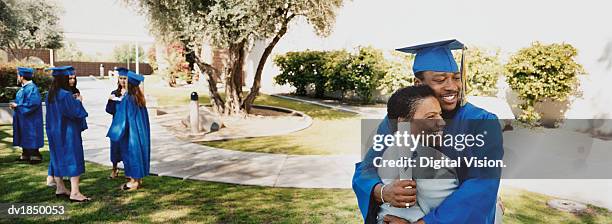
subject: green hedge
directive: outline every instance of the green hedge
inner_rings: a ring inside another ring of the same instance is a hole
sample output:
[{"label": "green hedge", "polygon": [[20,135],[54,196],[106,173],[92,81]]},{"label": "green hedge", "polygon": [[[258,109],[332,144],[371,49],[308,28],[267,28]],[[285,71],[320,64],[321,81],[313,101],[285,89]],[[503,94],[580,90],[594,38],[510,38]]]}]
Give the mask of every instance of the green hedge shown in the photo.
[{"label": "green hedge", "polygon": [[[275,57],[274,61],[281,71],[274,79],[276,83],[281,85],[288,84],[296,88],[296,95],[306,95],[309,88],[314,87],[314,96],[320,98],[326,93],[340,91],[342,100],[347,92],[355,93],[363,103],[370,103],[374,100],[374,96],[377,91],[382,95],[392,94],[395,90],[414,84],[414,78],[411,67],[415,55],[395,52],[391,52],[394,60],[386,60],[381,50],[370,47],[360,47],[356,52],[350,53],[344,50],[326,51],[314,51],[290,52]],[[497,79],[503,72],[503,68],[499,60],[499,53],[491,54],[476,47],[469,47],[466,53],[467,57],[468,95],[494,96],[497,92]]]},{"label": "green hedge", "polygon": [[52,82],[52,78],[49,72],[43,70],[50,67],[47,65],[36,65],[20,63],[2,63],[0,66],[0,103],[7,103],[15,99],[15,95],[19,88],[19,86],[17,83],[17,69],[16,71],[17,66],[35,68],[36,70],[34,76],[33,81],[38,87],[42,97],[45,98],[49,88]]},{"label": "green hedge", "polygon": [[306,95],[309,87],[314,87],[314,96],[320,98],[324,97],[325,92],[336,91],[340,91],[343,97],[346,92],[350,91],[354,91],[364,103],[372,103],[374,92],[378,87],[382,78],[388,74],[389,68],[388,64],[383,56],[382,51],[369,47],[363,47],[353,54],[343,50],[331,51],[317,51],[289,52],[283,55],[279,55],[275,57],[274,62],[280,69],[281,73],[274,78],[275,82],[281,85],[288,84],[296,88],[296,95]]}]

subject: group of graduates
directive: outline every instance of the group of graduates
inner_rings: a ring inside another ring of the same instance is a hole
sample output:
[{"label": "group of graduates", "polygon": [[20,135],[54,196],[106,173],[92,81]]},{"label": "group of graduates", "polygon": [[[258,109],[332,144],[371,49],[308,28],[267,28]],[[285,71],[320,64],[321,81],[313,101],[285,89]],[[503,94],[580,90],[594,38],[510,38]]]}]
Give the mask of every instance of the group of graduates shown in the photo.
[{"label": "group of graduates", "polygon": [[[13,146],[20,146],[23,151],[18,160],[32,164],[38,164],[44,160],[39,150],[44,146],[43,126],[47,134],[50,155],[47,181],[47,185],[55,188],[56,197],[68,198],[71,202],[86,202],[92,200],[80,192],[79,187],[80,177],[85,171],[84,157],[81,133],[88,128],[86,119],[88,114],[82,103],[83,98],[76,86],[77,82],[75,70],[72,66],[50,67],[53,80],[45,100],[46,112],[45,121],[43,125],[43,112],[41,95],[36,84],[32,82],[35,70],[31,68],[17,67],[17,80],[22,85],[16,95],[16,100],[9,105],[14,110],[13,119]],[[119,188],[127,191],[139,189],[142,185],[142,178],[149,174],[150,158],[150,128],[145,98],[139,84],[145,80],[143,76],[123,68],[117,68],[118,78],[117,89],[112,91],[106,106],[106,111],[113,116],[112,122],[107,134],[110,140],[111,161],[113,165],[113,169],[109,179],[118,177],[117,163],[123,162],[125,175],[129,180]],[[64,184],[64,178],[70,178],[70,190]]]}]

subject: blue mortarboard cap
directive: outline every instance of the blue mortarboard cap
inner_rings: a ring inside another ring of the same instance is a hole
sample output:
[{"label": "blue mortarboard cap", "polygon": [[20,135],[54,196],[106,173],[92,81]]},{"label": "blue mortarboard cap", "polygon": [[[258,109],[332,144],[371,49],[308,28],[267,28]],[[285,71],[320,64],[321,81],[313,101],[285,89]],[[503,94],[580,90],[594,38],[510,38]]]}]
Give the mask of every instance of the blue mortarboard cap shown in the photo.
[{"label": "blue mortarboard cap", "polygon": [[25,67],[17,67],[18,75],[23,77],[27,77],[31,78],[32,77],[34,73],[34,69]]},{"label": "blue mortarboard cap", "polygon": [[396,50],[403,52],[416,54],[413,66],[413,72],[415,73],[423,71],[450,72],[454,73],[459,72],[457,64],[450,50],[462,49],[465,47],[460,41],[454,40],[448,40],[402,48]]},{"label": "blue mortarboard cap", "polygon": [[52,72],[52,76],[64,76],[69,75],[69,73],[65,66],[61,66],[63,67],[56,67],[45,69],[47,70],[51,70]]},{"label": "blue mortarboard cap", "polygon": [[143,80],[144,82],[144,76],[141,75],[133,72],[131,71],[129,71],[127,72],[128,82],[133,85],[139,85]]},{"label": "blue mortarboard cap", "polygon": [[114,70],[117,71],[119,76],[127,76],[128,74],[129,69],[128,71],[128,69],[121,67],[119,67]]},{"label": "blue mortarboard cap", "polygon": [[66,71],[67,75],[73,75],[75,74],[75,70],[73,66],[62,66]]}]

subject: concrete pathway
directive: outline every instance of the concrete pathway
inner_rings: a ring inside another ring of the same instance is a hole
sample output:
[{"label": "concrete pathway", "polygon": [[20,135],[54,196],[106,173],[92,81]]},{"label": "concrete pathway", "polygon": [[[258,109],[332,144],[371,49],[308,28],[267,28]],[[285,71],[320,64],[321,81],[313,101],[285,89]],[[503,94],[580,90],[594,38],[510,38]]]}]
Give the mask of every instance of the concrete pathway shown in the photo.
[{"label": "concrete pathway", "polygon": [[[179,140],[158,124],[155,119],[151,119],[152,152],[151,169],[152,174],[188,179],[251,185],[278,187],[319,188],[350,188],[352,175],[354,170],[354,163],[360,160],[359,155],[323,156],[311,156],[257,153],[234,151],[209,147]],[[90,115],[88,119],[89,129],[82,134],[86,160],[100,164],[110,166],[109,153],[109,142],[105,136],[112,117],[104,112],[107,96],[114,87],[104,82],[89,78],[79,78],[79,87],[84,97],[85,106]],[[502,180],[502,186],[511,186],[535,192],[592,204],[612,209],[612,201],[611,192],[612,180],[584,180]],[[358,113],[365,117],[378,118],[384,116],[384,110],[377,108],[365,108],[319,102],[300,99],[300,101],[312,103],[347,111]]]},{"label": "concrete pathway", "polygon": [[[354,165],[359,159],[359,155],[323,156],[315,156],[275,154],[244,152],[214,148],[187,142],[178,139],[168,132],[151,117],[151,138],[152,143],[151,154],[151,173],[161,176],[169,176],[177,178],[262,186],[309,188],[350,188]],[[109,140],[105,137],[112,118],[104,110],[107,99],[114,86],[105,81],[99,81],[92,78],[79,78],[79,88],[84,98],[84,104],[89,114],[88,121],[89,129],[83,133],[83,142],[86,160],[100,164],[110,166],[109,153]],[[150,112],[150,117],[154,114]]]}]

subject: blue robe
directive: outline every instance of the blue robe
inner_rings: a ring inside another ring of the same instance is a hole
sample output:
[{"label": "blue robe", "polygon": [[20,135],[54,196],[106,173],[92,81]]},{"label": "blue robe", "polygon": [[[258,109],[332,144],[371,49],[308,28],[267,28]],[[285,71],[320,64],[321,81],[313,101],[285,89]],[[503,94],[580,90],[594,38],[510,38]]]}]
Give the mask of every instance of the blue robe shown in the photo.
[{"label": "blue robe", "polygon": [[15,102],[17,106],[14,111],[13,116],[13,146],[18,146],[24,149],[35,149],[42,148],[44,145],[43,122],[41,96],[37,87],[34,83],[30,83],[22,87],[18,92],[17,91]]},{"label": "blue robe", "polygon": [[85,130],[87,113],[81,102],[75,99],[70,91],[60,89],[55,97],[55,101],[50,104],[47,98],[46,129],[49,144],[50,156],[50,161],[48,173],[51,176],[66,177],[72,177],[81,175],[85,170],[81,132]]},{"label": "blue robe", "polygon": [[[123,145],[124,148],[128,146],[126,141],[120,142],[110,141],[110,158],[111,162],[115,164],[122,161],[121,154],[121,146]],[[106,106],[106,112],[114,116],[118,102],[113,100],[108,100]],[[116,91],[112,91],[111,93],[112,95],[116,95]]]},{"label": "blue robe", "polygon": [[[497,196],[499,185],[499,178],[502,169],[463,167],[458,168],[458,177],[460,184],[459,188],[444,200],[439,206],[435,208],[422,219],[428,224],[437,223],[494,223]],[[458,109],[453,119],[445,128],[445,133],[453,135],[460,134],[488,132],[484,149],[466,149],[461,152],[451,149],[441,149],[443,153],[451,159],[455,159],[459,156],[464,157],[469,157],[473,156],[481,159],[485,156],[489,159],[501,159],[503,155],[503,144],[501,134],[501,128],[497,120],[497,116],[469,103]],[[375,221],[379,206],[371,197],[372,191],[377,184],[382,182],[375,168],[372,164],[372,159],[383,155],[384,150],[378,151],[370,149],[362,162],[356,164],[352,185],[358,200],[358,204],[365,222]],[[389,120],[386,116],[377,129],[377,134],[392,134],[389,125]]]},{"label": "blue robe", "polygon": [[107,134],[111,141],[123,143],[127,143],[127,147],[121,149],[121,153],[124,166],[125,175],[132,178],[139,179],[149,175],[150,163],[150,127],[148,113],[146,107],[141,107],[137,105],[134,97],[128,94],[117,104],[116,109],[111,126]]}]

